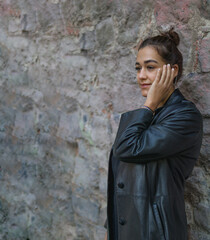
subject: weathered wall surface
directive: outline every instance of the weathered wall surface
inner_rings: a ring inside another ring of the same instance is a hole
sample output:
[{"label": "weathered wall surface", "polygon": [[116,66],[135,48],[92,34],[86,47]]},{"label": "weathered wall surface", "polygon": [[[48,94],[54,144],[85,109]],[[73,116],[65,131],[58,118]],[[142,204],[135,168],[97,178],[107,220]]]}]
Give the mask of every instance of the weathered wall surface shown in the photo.
[{"label": "weathered wall surface", "polygon": [[179,87],[185,96],[194,101],[204,116],[204,136],[200,158],[191,176],[186,184],[186,208],[188,219],[190,240],[210,240],[209,177],[209,164],[208,159],[210,147],[210,128],[209,124],[210,110],[209,85],[210,59],[209,55],[210,35],[210,11],[209,1],[205,0],[164,1],[118,0],[0,0],[0,186],[0,239],[7,240],[37,239],[56,240],[102,240],[105,232],[103,226],[106,215],[106,189],[108,158],[110,148],[113,143],[119,122],[120,113],[140,107],[144,101],[137,86],[134,66],[136,50],[139,41],[149,35],[157,33],[157,28],[164,30],[174,25],[181,38],[180,48],[184,56],[184,75]]}]

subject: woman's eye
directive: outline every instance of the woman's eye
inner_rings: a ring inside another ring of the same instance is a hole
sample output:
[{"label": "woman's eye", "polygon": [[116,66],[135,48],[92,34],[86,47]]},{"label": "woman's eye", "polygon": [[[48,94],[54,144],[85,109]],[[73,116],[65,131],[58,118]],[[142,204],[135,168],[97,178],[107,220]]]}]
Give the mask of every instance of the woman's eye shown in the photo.
[{"label": "woman's eye", "polygon": [[156,67],[150,66],[146,67],[150,70],[154,69]]},{"label": "woman's eye", "polygon": [[140,71],[142,69],[139,67],[134,68],[137,70],[135,71]]}]

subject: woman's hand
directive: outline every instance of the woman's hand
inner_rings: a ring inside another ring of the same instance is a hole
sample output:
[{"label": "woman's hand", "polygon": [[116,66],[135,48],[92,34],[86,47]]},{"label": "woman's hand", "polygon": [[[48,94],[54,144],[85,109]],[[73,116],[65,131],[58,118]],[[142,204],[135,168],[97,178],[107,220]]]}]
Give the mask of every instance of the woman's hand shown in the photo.
[{"label": "woman's hand", "polygon": [[107,240],[107,232],[106,232],[104,240]]},{"label": "woman's hand", "polygon": [[147,94],[147,98],[145,103],[144,105],[152,109],[153,111],[158,107],[164,104],[168,98],[174,90],[173,79],[174,81],[175,73],[174,68],[172,68],[171,69],[170,64],[166,65],[164,65],[162,70],[160,69],[159,69],[155,79],[150,88]]}]

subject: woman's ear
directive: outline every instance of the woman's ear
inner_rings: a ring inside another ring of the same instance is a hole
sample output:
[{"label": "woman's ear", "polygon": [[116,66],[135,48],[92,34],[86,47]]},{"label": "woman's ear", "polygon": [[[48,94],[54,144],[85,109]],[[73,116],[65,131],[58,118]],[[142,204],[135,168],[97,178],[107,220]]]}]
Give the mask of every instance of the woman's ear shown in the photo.
[{"label": "woman's ear", "polygon": [[178,76],[179,66],[176,64],[175,64],[171,67],[175,69],[174,70],[175,72],[174,73],[176,78],[177,74]]},{"label": "woman's ear", "polygon": [[174,78],[173,83],[176,84],[177,82],[177,77],[179,69],[178,65],[176,64],[175,64],[171,67],[174,68],[174,72],[175,70],[174,74]]}]

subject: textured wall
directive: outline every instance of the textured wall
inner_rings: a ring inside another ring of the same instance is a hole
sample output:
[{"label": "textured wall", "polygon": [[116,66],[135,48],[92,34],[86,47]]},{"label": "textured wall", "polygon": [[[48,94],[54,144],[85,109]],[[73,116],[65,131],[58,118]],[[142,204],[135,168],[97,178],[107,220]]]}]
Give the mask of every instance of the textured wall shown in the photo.
[{"label": "textured wall", "polygon": [[209,124],[210,110],[209,84],[210,60],[209,49],[210,41],[210,0],[170,1],[115,0],[0,0],[0,187],[0,240],[35,240],[39,239],[54,240],[102,240],[105,232],[103,225],[106,216],[106,189],[108,158],[110,148],[113,143],[119,122],[120,113],[140,107],[144,101],[137,86],[134,66],[136,50],[139,41],[149,35],[157,33],[157,28],[164,30],[174,25],[181,38],[180,48],[184,56],[184,75],[179,87],[186,97],[193,100],[204,116],[204,136],[200,158],[191,176],[186,184],[186,209],[188,217],[190,240],[210,240],[209,175],[209,164],[208,159],[210,147],[210,128]]}]

